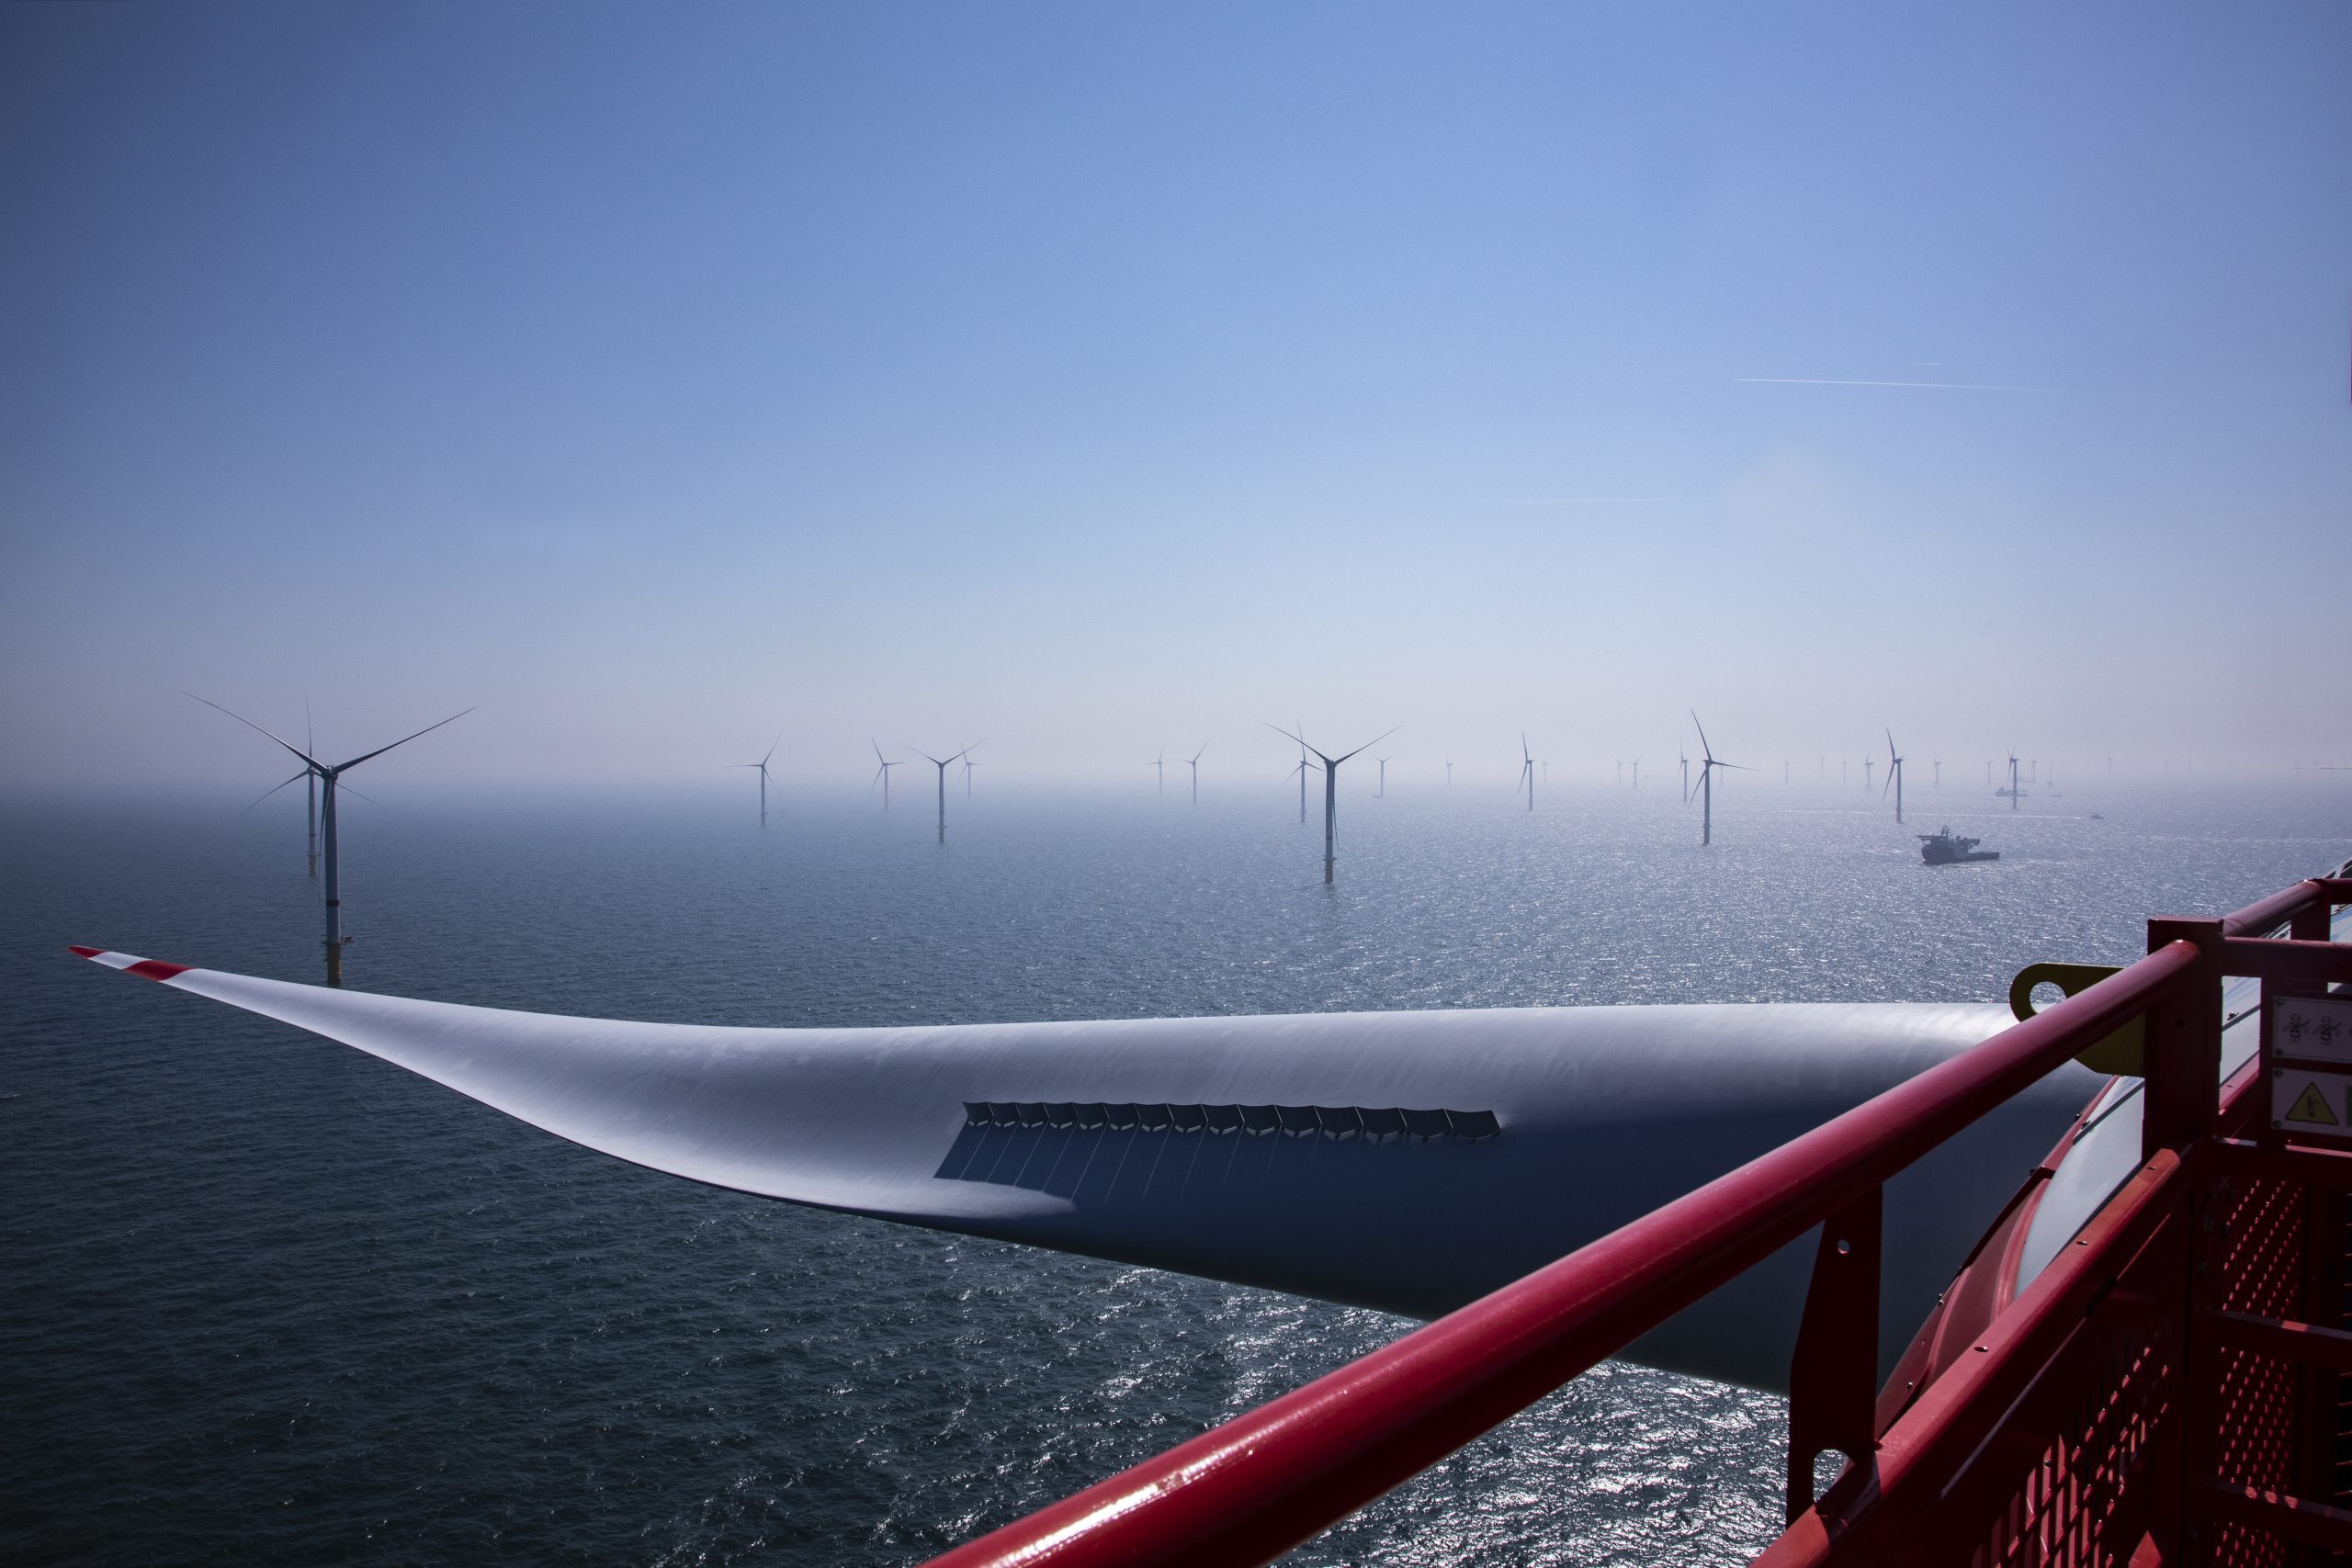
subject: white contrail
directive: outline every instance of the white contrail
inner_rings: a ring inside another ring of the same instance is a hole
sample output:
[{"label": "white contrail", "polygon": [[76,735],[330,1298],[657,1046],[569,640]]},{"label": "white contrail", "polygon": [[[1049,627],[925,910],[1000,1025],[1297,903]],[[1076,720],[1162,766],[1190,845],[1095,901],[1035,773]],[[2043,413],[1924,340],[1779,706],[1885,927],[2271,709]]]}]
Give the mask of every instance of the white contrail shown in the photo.
[{"label": "white contrail", "polygon": [[1860,379],[1736,377],[1731,378],[1735,383],[1944,389],[1992,390],[2030,392],[2052,392],[2063,389],[2002,384],[1981,384]]},{"label": "white contrail", "polygon": [[1665,495],[1661,496],[1611,497],[1525,498],[1505,500],[1502,504],[1517,506],[1588,506],[1705,502],[1713,501],[1716,497],[1699,495]]}]

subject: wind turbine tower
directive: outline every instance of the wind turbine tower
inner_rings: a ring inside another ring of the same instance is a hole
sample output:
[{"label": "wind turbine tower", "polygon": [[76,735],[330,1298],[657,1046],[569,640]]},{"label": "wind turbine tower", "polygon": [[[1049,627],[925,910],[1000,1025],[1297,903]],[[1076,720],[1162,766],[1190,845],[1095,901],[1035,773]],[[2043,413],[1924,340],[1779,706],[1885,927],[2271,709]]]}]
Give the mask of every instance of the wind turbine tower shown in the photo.
[{"label": "wind turbine tower", "polygon": [[1205,744],[1187,761],[1191,773],[1191,804],[1196,809],[1198,802],[1198,763],[1206,748]]},{"label": "wind turbine tower", "polygon": [[[1299,812],[1299,823],[1302,827],[1307,823],[1307,748],[1302,740],[1300,756],[1296,772],[1300,787]],[[1303,721],[1300,727],[1303,733]]]},{"label": "wind turbine tower", "polygon": [[201,697],[196,699],[257,730],[302,761],[321,787],[320,824],[324,863],[325,959],[328,986],[342,986],[342,952],[348,940],[342,933],[336,800],[341,776],[351,769],[469,713],[470,708],[379,748],[338,764],[329,765],[238,715]]},{"label": "wind turbine tower", "polygon": [[1897,825],[1903,824],[1903,799],[1902,771],[1905,761],[1896,751],[1890,729],[1887,733],[1890,754],[1889,785],[1893,792]]},{"label": "wind turbine tower", "polygon": [[769,778],[768,763],[782,739],[780,734],[761,760],[751,763],[729,765],[731,769],[750,768],[757,772],[759,784],[760,825],[764,829],[767,819],[767,805],[766,798]]},{"label": "wind turbine tower", "polygon": [[1299,742],[1304,750],[1312,753],[1322,761],[1326,776],[1325,801],[1326,810],[1324,870],[1326,886],[1331,885],[1334,879],[1336,806],[1336,778],[1338,766],[1396,732],[1395,728],[1337,758],[1330,757],[1303,740],[1303,737],[1273,726],[1268,726]]},{"label": "wind turbine tower", "polygon": [[1862,763],[1865,773],[1865,795],[1869,792],[1872,783],[1872,773],[1875,759],[1866,754]]},{"label": "wind turbine tower", "polygon": [[1532,813],[1534,808],[1536,767],[1523,732],[1522,737],[1522,768],[1519,782],[1524,784],[1527,799],[1527,810]]},{"label": "wind turbine tower", "polygon": [[1378,782],[1375,798],[1385,799],[1385,776],[1386,761],[1393,759],[1387,757],[1378,757],[1376,761],[1378,767]]},{"label": "wind turbine tower", "polygon": [[1702,847],[1712,843],[1712,774],[1716,769],[1732,768],[1749,771],[1743,766],[1714,759],[1706,737],[1693,711],[1691,716],[1702,744],[1702,764],[1701,770],[1700,791],[1702,802]]}]

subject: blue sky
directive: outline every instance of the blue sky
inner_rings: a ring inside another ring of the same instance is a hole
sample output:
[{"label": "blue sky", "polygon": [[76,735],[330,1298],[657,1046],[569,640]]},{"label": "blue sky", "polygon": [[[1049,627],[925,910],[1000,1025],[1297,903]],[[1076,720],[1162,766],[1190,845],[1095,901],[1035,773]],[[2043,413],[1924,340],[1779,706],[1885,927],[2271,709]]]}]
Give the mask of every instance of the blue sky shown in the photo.
[{"label": "blue sky", "polygon": [[1000,776],[1133,778],[1159,744],[1280,767],[1274,718],[1344,745],[1400,722],[1397,770],[1474,757],[1508,777],[1521,728],[1572,778],[1671,750],[1695,705],[1727,755],[1854,756],[1888,725],[1916,751],[2244,761],[2349,753],[2342,639],[2316,621],[2352,576],[2352,8],[2204,6],[12,6],[1,11],[0,699],[12,736],[0,788],[69,788],[171,756],[164,781],[225,786],[268,772],[249,738],[178,694],[190,689],[277,724],[316,704],[323,747],[354,751],[472,704],[481,711],[402,760],[418,781],[699,782],[784,729],[789,777],[856,788],[869,735],[947,748],[986,732]]}]

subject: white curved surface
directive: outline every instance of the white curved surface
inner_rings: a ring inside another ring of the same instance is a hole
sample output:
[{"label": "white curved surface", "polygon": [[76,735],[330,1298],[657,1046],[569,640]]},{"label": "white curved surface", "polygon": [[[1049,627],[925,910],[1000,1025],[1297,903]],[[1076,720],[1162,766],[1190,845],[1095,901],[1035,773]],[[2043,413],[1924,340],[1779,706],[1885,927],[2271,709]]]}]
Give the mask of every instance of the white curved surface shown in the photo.
[{"label": "white curved surface", "polygon": [[[1494,1010],[867,1029],[742,1029],[577,1019],[371,995],[197,969],[146,966],[168,987],[269,1016],[386,1059],[564,1138],[646,1167],[749,1193],[1157,1267],[1427,1318],[1452,1309],[1623,1224],[1997,1032],[2011,1021],[1999,1004],[1749,1005]],[[1475,1140],[1191,1134],[1180,1179],[1165,1134],[1147,1172],[1133,1143],[1077,1178],[1015,1177],[1019,1160],[996,1160],[997,1180],[954,1179],[939,1174],[967,1132],[967,1102],[1049,1101],[1431,1108],[1494,1113],[1500,1134]],[[2071,1065],[1991,1115],[1889,1187],[1881,1351],[1890,1363],[2005,1200],[2083,1108],[2099,1079]],[[1781,1388],[1812,1256],[1800,1242],[1641,1340],[1630,1359],[1765,1388]],[[126,969],[145,961],[102,952],[95,961]]]}]

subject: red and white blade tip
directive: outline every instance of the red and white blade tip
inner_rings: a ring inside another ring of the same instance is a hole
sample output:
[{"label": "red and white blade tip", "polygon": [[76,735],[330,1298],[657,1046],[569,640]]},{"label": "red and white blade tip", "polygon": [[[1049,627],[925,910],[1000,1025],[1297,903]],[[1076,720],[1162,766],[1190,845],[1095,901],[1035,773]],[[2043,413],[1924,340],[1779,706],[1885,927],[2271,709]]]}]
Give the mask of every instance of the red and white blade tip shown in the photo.
[{"label": "red and white blade tip", "polygon": [[141,958],[133,955],[78,945],[70,945],[68,950],[79,956],[105,965],[156,981],[167,981],[190,970],[193,966]]}]

